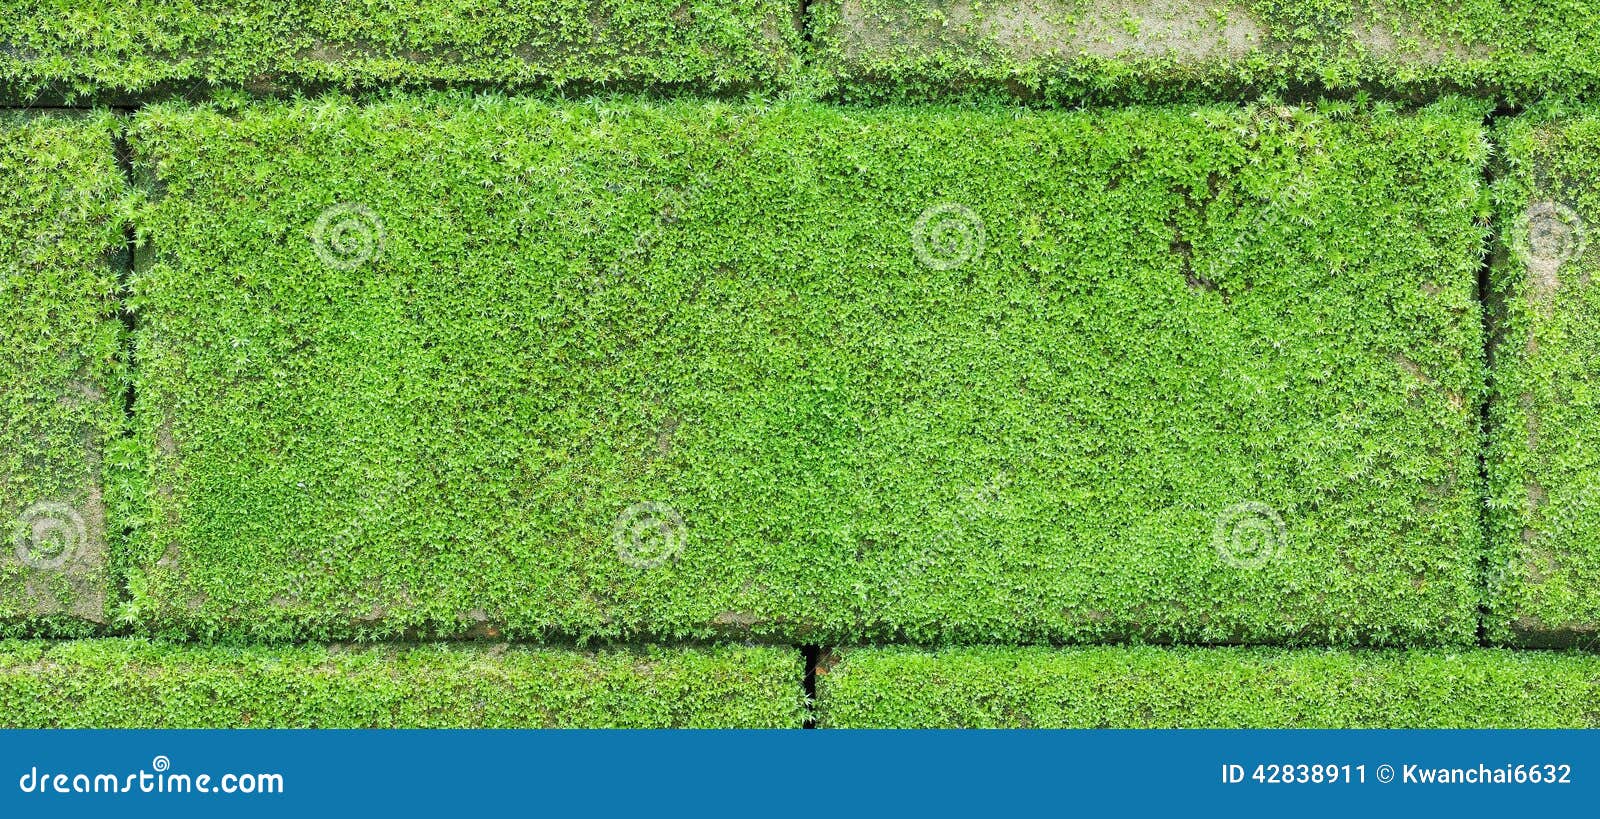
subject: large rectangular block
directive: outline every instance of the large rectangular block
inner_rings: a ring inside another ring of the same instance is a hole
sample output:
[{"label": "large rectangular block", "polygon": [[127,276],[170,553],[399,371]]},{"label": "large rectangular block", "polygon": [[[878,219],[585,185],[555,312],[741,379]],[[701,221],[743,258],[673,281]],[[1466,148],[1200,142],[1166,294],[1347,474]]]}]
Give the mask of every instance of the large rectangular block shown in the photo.
[{"label": "large rectangular block", "polygon": [[125,185],[112,148],[116,122],[108,116],[12,116],[0,120],[0,294],[0,633],[39,630],[72,631],[107,620],[114,588],[108,544],[117,522],[105,475],[124,430],[124,370],[118,354],[122,327],[117,315],[117,254],[124,248],[122,209]]},{"label": "large rectangular block", "polygon": [[826,657],[817,674],[816,720],[820,728],[1572,728],[1600,726],[1594,702],[1600,691],[1600,656],[1495,650],[1439,651],[1354,651],[1209,648],[1107,647],[1067,649],[987,647],[928,652],[911,649],[853,649]]},{"label": "large rectangular block", "polygon": [[1495,259],[1492,294],[1494,395],[1490,413],[1489,504],[1493,546],[1487,567],[1489,636],[1499,641],[1536,645],[1592,645],[1600,633],[1600,400],[1593,387],[1600,378],[1600,311],[1592,278],[1600,259],[1592,243],[1592,227],[1600,217],[1600,114],[1584,109],[1568,111],[1544,110],[1504,122],[1499,129],[1505,164],[1496,190],[1502,245]]},{"label": "large rectangular block", "polygon": [[965,0],[818,0],[809,6],[817,63],[837,97],[856,101],[998,96],[1047,103],[1243,99],[1322,88],[1339,92],[1370,91],[1430,100],[1449,89],[1524,101],[1562,92],[1574,96],[1592,93],[1600,80],[1600,7],[1585,2],[1534,3],[1511,0],[1432,4],[1393,0],[1228,0],[1192,4],[1174,0],[1032,0],[992,4]]},{"label": "large rectangular block", "polygon": [[0,727],[7,728],[800,728],[803,722],[802,659],[795,649],[743,647],[585,651],[496,647],[429,646],[405,648],[297,646],[234,648],[174,645],[113,639],[60,642],[0,642]]},{"label": "large rectangular block", "polygon": [[798,4],[792,0],[427,0],[407,3],[351,3],[344,0],[245,0],[141,3],[16,0],[0,8],[0,95],[24,104],[83,95],[113,101],[198,93],[212,87],[240,88],[259,94],[286,94],[317,89],[431,88],[446,85],[508,89],[545,88],[572,91],[646,89],[736,93],[789,86],[798,60]]},{"label": "large rectangular block", "polygon": [[218,111],[165,106],[140,113],[130,138],[156,197],[140,218],[154,255],[137,277],[139,437],[154,476],[129,582],[135,612],[159,627],[271,637],[497,633],[517,637],[753,637],[778,641],[893,639],[983,641],[1156,640],[1371,643],[1472,641],[1480,599],[1476,409],[1482,389],[1481,318],[1474,294],[1484,229],[1474,222],[1485,150],[1479,111],[1446,106],[1407,116],[1332,108],[1156,108],[1069,114],[941,109],[848,111],[806,105],[484,102],[436,96],[357,107],[335,100]]}]

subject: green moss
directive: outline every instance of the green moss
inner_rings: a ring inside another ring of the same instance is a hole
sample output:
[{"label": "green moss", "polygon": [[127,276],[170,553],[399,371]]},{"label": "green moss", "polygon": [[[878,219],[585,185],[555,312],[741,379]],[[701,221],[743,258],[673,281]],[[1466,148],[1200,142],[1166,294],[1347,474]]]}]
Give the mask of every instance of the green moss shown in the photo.
[{"label": "green moss", "polygon": [[1105,647],[1068,650],[1013,648],[952,649],[932,653],[906,649],[857,649],[829,659],[817,676],[817,723],[822,728],[951,728],[955,727],[1116,728],[1535,728],[1600,726],[1600,658],[1592,655],[1481,650],[1448,653],[1437,651],[1288,651],[1271,649]]},{"label": "green moss", "polygon": [[350,3],[334,0],[285,3],[269,0],[128,3],[109,0],[15,0],[0,8],[0,88],[13,102],[78,96],[118,99],[194,93],[210,87],[241,88],[264,95],[316,88],[430,87],[445,84],[521,89],[689,88],[709,92],[778,87],[794,69],[799,36],[794,20],[797,5],[787,0],[468,0],[429,0],[407,3]]},{"label": "green moss", "polygon": [[1054,103],[1246,99],[1313,88],[1340,93],[1364,91],[1421,100],[1455,90],[1525,102],[1549,95],[1591,96],[1600,86],[1600,7],[1585,0],[1470,0],[1442,4],[1428,0],[1227,0],[1199,5],[1153,0],[1032,0],[1001,4],[968,3],[963,0],[821,0],[811,5],[817,67],[836,98],[857,101],[1002,97]]},{"label": "green moss", "polygon": [[804,22],[795,0],[669,3],[658,0],[431,0],[408,4],[191,0],[180,3],[129,4],[95,0],[18,0],[0,10],[0,95],[14,104],[57,99],[144,100],[230,87],[268,96],[329,89],[429,88],[448,85],[501,90],[574,92],[647,89],[725,95],[748,91],[824,93],[849,101],[1016,97],[1047,104],[1240,100],[1313,88],[1340,93],[1367,91],[1419,100],[1447,92],[1468,92],[1523,102],[1551,95],[1592,96],[1600,85],[1594,42],[1600,41],[1600,10],[1586,0],[1463,0],[1442,6],[1432,0],[1222,0],[1197,6],[1163,0],[1022,0],[1004,5],[951,0],[816,0]]},{"label": "green moss", "polygon": [[594,652],[474,646],[431,646],[358,649],[322,646],[207,648],[123,640],[90,640],[60,643],[0,642],[0,728],[489,728],[646,727],[799,728],[803,718],[800,654],[792,649],[739,648],[648,648]]},{"label": "green moss", "polygon": [[1594,226],[1600,223],[1600,114],[1587,108],[1571,111],[1549,108],[1502,123],[1503,168],[1496,188],[1500,229],[1505,245],[1496,257],[1493,279],[1494,337],[1489,462],[1492,545],[1487,574],[1490,596],[1489,633],[1495,640],[1531,644],[1592,644],[1600,632],[1600,410],[1594,386],[1600,378],[1600,303],[1592,280],[1600,268],[1600,249],[1595,246]]},{"label": "green moss", "polygon": [[122,396],[126,376],[118,355],[122,329],[117,317],[117,270],[114,257],[121,244],[126,191],[113,152],[114,120],[108,116],[24,117],[13,115],[0,120],[0,225],[0,374],[0,631],[83,630],[85,621],[106,622],[113,592],[107,533],[116,531],[120,512],[107,496],[104,466],[118,458],[124,423]]},{"label": "green moss", "polygon": [[472,633],[493,626],[516,638],[756,637],[775,640],[1077,641],[1133,636],[1194,641],[1448,643],[1472,640],[1479,594],[1475,432],[1482,350],[1474,281],[1484,230],[1472,221],[1485,149],[1476,111],[1453,104],[1412,116],[1351,110],[1176,108],[1061,114],[932,109],[849,112],[813,106],[658,105],[601,100],[575,105],[437,96],[356,107],[334,99],[223,112],[166,105],[141,112],[130,131],[136,162],[161,194],[138,218],[155,258],[136,277],[139,443],[152,456],[148,514],[131,556],[133,612],[156,629],[230,639]]}]

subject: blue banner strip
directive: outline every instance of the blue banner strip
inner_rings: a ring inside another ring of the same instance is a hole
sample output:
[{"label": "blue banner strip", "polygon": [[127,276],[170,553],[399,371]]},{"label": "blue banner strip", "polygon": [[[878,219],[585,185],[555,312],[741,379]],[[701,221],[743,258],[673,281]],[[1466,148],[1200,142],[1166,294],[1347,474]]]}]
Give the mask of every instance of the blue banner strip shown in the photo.
[{"label": "blue banner strip", "polygon": [[1526,815],[1550,807],[1592,812],[1600,796],[1600,733],[1575,731],[177,731],[0,731],[0,816],[116,816],[443,815],[491,809],[521,816],[572,812],[585,816],[691,813],[700,816],[988,816],[1020,811],[1058,815],[1097,812],[1291,811],[1296,815],[1344,815],[1359,811]]}]

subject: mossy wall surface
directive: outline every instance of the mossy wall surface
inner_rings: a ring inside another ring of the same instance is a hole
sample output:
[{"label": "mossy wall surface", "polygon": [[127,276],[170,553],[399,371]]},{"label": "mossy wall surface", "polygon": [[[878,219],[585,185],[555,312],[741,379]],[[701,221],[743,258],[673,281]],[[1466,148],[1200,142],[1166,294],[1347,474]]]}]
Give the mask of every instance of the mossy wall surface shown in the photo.
[{"label": "mossy wall surface", "polygon": [[[0,644],[0,725],[798,725],[1266,726],[1575,726],[1595,723],[1593,657],[1495,648],[1592,648],[1600,631],[1600,526],[1595,309],[1600,5],[1580,0],[1230,0],[817,1],[447,0],[412,3],[21,0],[0,13],[0,346],[0,635],[101,640]],[[822,655],[817,702],[801,713],[802,645]],[[1058,647],[1128,641],[1191,647]]]},{"label": "mossy wall surface", "polygon": [[437,88],[442,85],[571,95],[622,90],[727,95],[758,92],[869,102],[977,98],[1056,104],[1248,100],[1267,94],[1370,93],[1422,102],[1447,93],[1468,93],[1525,103],[1549,96],[1584,97],[1600,88],[1600,10],[1585,0],[1225,0],[1198,4],[1167,0],[1025,0],[997,5],[958,0],[728,0],[669,3],[659,0],[433,0],[404,4],[350,3],[343,0],[125,3],[102,0],[18,0],[0,10],[0,96],[13,105],[65,100],[146,101],[231,88],[266,97],[321,91]]},{"label": "mossy wall surface", "polygon": [[441,96],[354,106],[334,100],[223,111],[163,105],[136,116],[129,139],[154,198],[137,219],[152,254],[136,275],[138,443],[152,457],[146,524],[132,540],[131,604],[142,622],[187,633],[312,638],[499,632],[513,638],[763,638],[782,642],[892,639],[1021,642],[1138,637],[1212,642],[1458,643],[1474,639],[1479,598],[1475,410],[1483,385],[1475,272],[1485,232],[1474,220],[1486,147],[1475,108],[1454,104],[1417,113],[1175,107],[1079,113],[598,102],[568,105]]}]

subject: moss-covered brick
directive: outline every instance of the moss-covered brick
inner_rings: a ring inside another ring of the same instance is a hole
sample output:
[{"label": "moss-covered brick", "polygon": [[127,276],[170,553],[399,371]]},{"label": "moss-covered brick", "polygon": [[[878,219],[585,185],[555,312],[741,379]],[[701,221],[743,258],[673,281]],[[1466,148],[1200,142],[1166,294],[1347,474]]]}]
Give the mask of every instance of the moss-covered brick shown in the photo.
[{"label": "moss-covered brick", "polygon": [[825,658],[817,673],[816,721],[820,728],[1563,728],[1600,727],[1600,657],[1584,654],[1471,649],[1458,652],[1431,650],[1348,651],[1215,648],[1103,647],[1072,649],[986,647],[923,651],[912,649],[850,649]]},{"label": "moss-covered brick", "polygon": [[106,480],[107,466],[117,460],[125,425],[123,395],[126,378],[118,350],[123,327],[117,317],[119,250],[124,247],[125,181],[117,165],[112,141],[118,124],[109,116],[11,116],[0,117],[0,323],[0,632],[39,631],[73,632],[108,620],[114,587],[110,544],[119,516]]},{"label": "moss-covered brick", "polygon": [[1600,269],[1600,248],[1594,247],[1594,226],[1600,223],[1600,114],[1591,109],[1542,108],[1526,116],[1501,121],[1498,133],[1504,157],[1496,190],[1502,247],[1495,257],[1490,305],[1493,319],[1491,433],[1488,460],[1492,547],[1486,573],[1489,595],[1488,632],[1494,640],[1529,645],[1593,645],[1600,634],[1600,397],[1593,387],[1600,378],[1600,301],[1593,278]]},{"label": "moss-covered brick", "polygon": [[441,95],[355,106],[336,98],[224,110],[167,105],[141,111],[130,130],[135,166],[154,197],[138,218],[151,257],[136,275],[138,438],[152,476],[128,582],[133,614],[160,631],[284,639],[499,633],[516,638],[1049,641],[1137,638],[1212,642],[1459,643],[1475,639],[1481,541],[1477,453],[1483,346],[1475,282],[1485,235],[1481,109],[1451,102],[1408,116],[1384,109],[1183,107],[1068,113],[932,108],[852,111],[795,103],[771,106],[595,100],[577,105]]},{"label": "moss-covered brick", "polygon": [[79,98],[119,101],[203,93],[212,88],[242,89],[255,94],[276,95],[321,88],[370,89],[451,85],[505,89],[552,89],[566,92],[624,88],[728,93],[788,86],[797,63],[798,5],[792,0],[426,0],[411,2],[232,0],[125,2],[121,0],[13,0],[0,9],[0,93],[12,104]]},{"label": "moss-covered brick", "polygon": [[1006,97],[1046,103],[1253,99],[1262,94],[1300,94],[1310,88],[1345,94],[1363,91],[1422,100],[1453,90],[1526,101],[1550,95],[1591,95],[1600,84],[1600,7],[1586,0],[1467,0],[1443,4],[1429,0],[1222,0],[1194,3],[1177,0],[1021,0],[1001,4],[964,0],[818,0],[810,5],[817,65],[830,93],[840,99],[873,101],[965,97]]},{"label": "moss-covered brick", "polygon": [[477,645],[389,647],[309,646],[201,647],[118,639],[57,642],[0,641],[0,728],[53,728],[800,728],[803,720],[802,661],[798,650],[779,648],[641,648],[586,651]]}]

